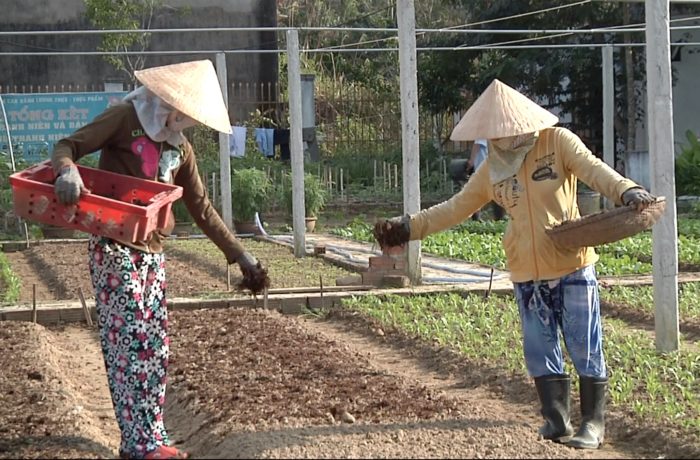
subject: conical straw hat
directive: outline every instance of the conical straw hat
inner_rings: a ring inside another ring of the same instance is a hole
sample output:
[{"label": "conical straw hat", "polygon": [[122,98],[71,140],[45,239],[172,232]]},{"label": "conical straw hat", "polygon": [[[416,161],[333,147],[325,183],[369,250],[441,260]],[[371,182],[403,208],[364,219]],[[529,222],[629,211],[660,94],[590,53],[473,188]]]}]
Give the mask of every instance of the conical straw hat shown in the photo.
[{"label": "conical straw hat", "polygon": [[554,125],[559,121],[557,116],[544,109],[520,93],[496,79],[488,87],[477,99],[454,128],[450,138],[457,141],[464,140],[472,140],[481,138],[494,139],[524,134],[534,132]]},{"label": "conical straw hat", "polygon": [[228,113],[213,64],[208,60],[199,60],[151,68],[135,71],[135,76],[145,87],[174,108],[195,120],[216,130],[225,133],[232,133],[231,125]]}]

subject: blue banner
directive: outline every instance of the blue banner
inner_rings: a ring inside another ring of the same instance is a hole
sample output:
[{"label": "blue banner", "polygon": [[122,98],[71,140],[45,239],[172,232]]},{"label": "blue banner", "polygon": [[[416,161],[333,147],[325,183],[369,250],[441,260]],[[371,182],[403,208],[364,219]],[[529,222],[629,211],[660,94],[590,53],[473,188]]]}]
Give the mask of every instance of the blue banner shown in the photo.
[{"label": "blue banner", "polygon": [[[128,93],[124,92],[91,92],[87,93],[54,93],[8,94],[2,95],[13,146],[16,154],[30,164],[48,158],[55,142],[67,136],[88,123],[105,110],[108,106],[120,101]],[[2,149],[7,147],[0,145]]]}]

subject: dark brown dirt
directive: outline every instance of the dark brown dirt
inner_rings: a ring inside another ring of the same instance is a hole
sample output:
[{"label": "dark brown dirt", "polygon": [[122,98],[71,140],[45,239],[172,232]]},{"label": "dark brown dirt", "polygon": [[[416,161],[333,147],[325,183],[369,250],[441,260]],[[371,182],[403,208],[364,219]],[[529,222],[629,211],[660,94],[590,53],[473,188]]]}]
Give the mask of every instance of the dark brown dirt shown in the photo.
[{"label": "dark brown dirt", "polygon": [[[533,385],[521,375],[510,375],[488,362],[467,360],[451,351],[426,344],[393,330],[382,330],[376,322],[339,308],[327,319],[283,316],[278,313],[247,308],[171,312],[172,360],[165,421],[176,441],[199,458],[465,458],[698,458],[699,446],[666,427],[643,422],[631,414],[609,411],[606,445],[599,451],[579,451],[537,439],[536,431],[540,421]],[[0,458],[109,458],[115,454],[119,436],[112,412],[96,330],[80,326],[49,328],[29,323],[0,321]],[[24,283],[23,298],[30,298],[33,284],[44,300],[75,299],[78,286],[88,295],[91,291],[84,244],[36,246],[25,252],[8,254]],[[208,295],[226,290],[226,267],[220,254],[212,246],[198,247],[199,242],[172,246],[167,250],[170,296]],[[286,248],[246,240],[250,250],[270,266],[274,287],[310,286],[322,272],[327,279],[346,272],[312,258],[297,261]],[[240,275],[236,266],[232,268],[232,286]]]}]

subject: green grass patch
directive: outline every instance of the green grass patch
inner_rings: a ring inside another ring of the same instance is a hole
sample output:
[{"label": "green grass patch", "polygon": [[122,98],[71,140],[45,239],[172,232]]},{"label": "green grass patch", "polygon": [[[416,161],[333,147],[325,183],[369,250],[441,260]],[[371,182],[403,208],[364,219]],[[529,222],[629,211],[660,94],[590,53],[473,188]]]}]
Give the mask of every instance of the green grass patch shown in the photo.
[{"label": "green grass patch", "polygon": [[20,296],[21,283],[19,278],[13,271],[9,261],[4,253],[0,253],[0,294],[3,303],[14,303],[18,301]]},{"label": "green grass patch", "polygon": [[[482,222],[466,221],[458,226],[429,236],[423,240],[422,248],[425,252],[439,256],[459,259],[477,263],[491,265],[499,269],[506,269],[505,262],[506,258],[502,243],[502,237],[506,225],[504,221],[488,221]],[[600,246],[596,250],[601,258],[596,266],[598,274],[614,276],[652,273],[652,233],[648,231],[620,241]],[[679,230],[678,257],[680,263],[700,265],[700,221],[693,219],[679,219]],[[335,229],[332,233],[348,238],[368,242],[374,241],[370,224],[357,220],[343,228]]]},{"label": "green grass patch", "polygon": [[[649,286],[628,287],[620,286],[612,286],[610,287],[601,289],[601,299],[606,301],[623,303],[634,308],[639,308],[646,312],[653,313],[655,308],[653,297],[653,287]],[[700,282],[679,283],[679,313],[682,318],[689,318],[700,319]]]},{"label": "green grass patch", "polygon": [[[401,297],[397,296],[354,298],[343,302],[346,306],[378,320],[387,327],[395,328],[422,340],[455,350],[470,359],[501,367],[505,370],[526,374],[522,354],[522,342],[517,304],[511,296],[492,296],[488,300],[478,295],[439,294],[441,295]],[[667,423],[696,432],[700,427],[700,355],[698,351],[686,350],[676,353],[660,354],[655,351],[653,340],[647,333],[630,329],[623,321],[610,319],[604,322],[606,359],[610,370],[610,397],[613,405],[632,410],[641,417],[651,417],[662,423]],[[570,372],[574,372],[569,363]]]}]

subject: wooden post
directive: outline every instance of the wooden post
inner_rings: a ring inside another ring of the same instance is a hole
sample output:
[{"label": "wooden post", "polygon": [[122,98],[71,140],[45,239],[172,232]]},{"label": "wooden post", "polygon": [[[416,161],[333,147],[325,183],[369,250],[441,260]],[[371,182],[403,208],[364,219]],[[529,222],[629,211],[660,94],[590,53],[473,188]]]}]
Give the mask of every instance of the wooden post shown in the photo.
[{"label": "wooden post", "polygon": [[321,308],[325,307],[324,306],[323,291],[323,282],[322,275],[319,274],[320,290],[319,289],[320,295],[320,300]]},{"label": "wooden post", "polygon": [[212,197],[214,205],[215,207],[218,201],[218,196],[216,182],[216,173],[212,171],[212,191],[213,197]]},{"label": "wooden post", "polygon": [[226,282],[227,292],[230,292],[231,290],[231,273],[230,263],[229,265],[227,260],[226,263]]},{"label": "wooden post", "polygon": [[340,199],[342,200],[345,196],[345,191],[343,188],[343,168],[340,168]]},{"label": "wooden post", "polygon": [[[612,45],[607,45],[602,48],[603,96],[603,154],[604,160],[610,167],[615,168],[614,124],[615,110],[614,82],[613,49]],[[613,209],[614,203],[605,198],[605,207],[609,209]],[[630,126],[635,124],[630,119]]]},{"label": "wooden post", "polygon": [[[417,90],[417,74],[414,0],[397,0],[397,9],[399,50],[402,135],[403,181],[404,214],[414,214],[420,212],[419,135],[418,97]],[[407,253],[407,272],[412,283],[417,284],[421,282],[421,251],[420,240],[409,242]]]},{"label": "wooden post", "polygon": [[92,320],[90,311],[85,300],[82,288],[79,287],[78,290],[79,298],[81,302],[86,322],[89,327],[93,327],[93,322]]},{"label": "wooden post", "polygon": [[377,162],[376,158],[373,162],[373,186],[376,190],[377,186]]},{"label": "wooden post", "polygon": [[656,346],[657,350],[663,352],[674,351],[679,348],[678,287],[678,255],[673,130],[673,123],[669,20],[669,0],[645,0],[646,31],[646,64],[648,100],[648,133],[650,158],[651,184],[651,192],[657,195],[666,197],[666,209],[664,214],[653,228],[653,270]]},{"label": "wooden post", "polygon": [[[388,189],[387,188],[387,162],[383,160],[382,165],[383,185],[384,190]],[[390,182],[390,177],[389,180]]]},{"label": "wooden post", "polygon": [[[233,228],[233,224],[231,186],[230,149],[230,141],[229,134],[225,133],[219,133],[220,163],[221,202],[222,218],[224,222],[231,231]],[[224,101],[228,108],[228,94],[227,73],[225,53],[217,53],[216,58],[216,69]]]},{"label": "wooden post", "polygon": [[298,32],[295,28],[286,31],[287,43],[289,100],[290,140],[290,152],[292,167],[292,180],[294,249],[294,253],[297,258],[305,257],[305,207],[304,184],[304,158],[302,134],[302,113],[300,61]]},{"label": "wooden post", "polygon": [[35,323],[37,322],[37,315],[36,294],[36,284],[32,284],[32,322]]}]

